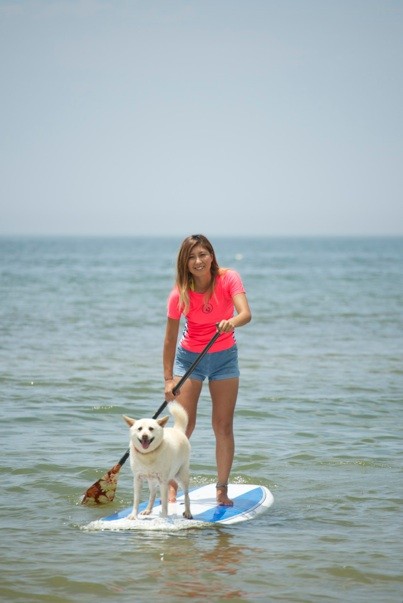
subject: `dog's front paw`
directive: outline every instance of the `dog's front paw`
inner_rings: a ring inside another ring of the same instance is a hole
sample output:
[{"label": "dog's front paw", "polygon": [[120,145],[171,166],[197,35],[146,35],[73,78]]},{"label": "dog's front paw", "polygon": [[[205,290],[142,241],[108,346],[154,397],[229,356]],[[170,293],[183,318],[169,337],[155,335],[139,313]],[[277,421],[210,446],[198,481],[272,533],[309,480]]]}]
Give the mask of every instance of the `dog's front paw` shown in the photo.
[{"label": "dog's front paw", "polygon": [[193,517],[191,513],[189,512],[184,511],[183,514],[183,516],[187,519],[193,519]]},{"label": "dog's front paw", "polygon": [[145,509],[139,513],[141,514],[139,515],[150,515],[152,510],[147,508]]},{"label": "dog's front paw", "polygon": [[131,512],[127,517],[127,519],[132,520],[136,520],[137,518],[137,513],[135,512]]}]

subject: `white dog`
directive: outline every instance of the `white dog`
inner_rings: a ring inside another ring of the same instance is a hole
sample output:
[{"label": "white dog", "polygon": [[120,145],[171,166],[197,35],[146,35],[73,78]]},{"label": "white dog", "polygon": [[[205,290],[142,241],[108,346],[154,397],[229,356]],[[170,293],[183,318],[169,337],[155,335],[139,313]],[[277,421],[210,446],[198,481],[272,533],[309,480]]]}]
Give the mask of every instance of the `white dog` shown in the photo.
[{"label": "white dog", "polygon": [[175,421],[173,428],[165,428],[169,415],[158,420],[145,418],[137,420],[124,416],[125,420],[130,427],[130,463],[134,478],[134,496],[132,513],[127,518],[136,519],[138,512],[142,482],[146,478],[148,482],[150,491],[149,501],[145,510],[140,513],[148,516],[151,512],[155,501],[158,485],[161,493],[162,518],[168,516],[168,489],[170,480],[175,479],[181,484],[185,497],[185,506],[184,517],[191,519],[190,502],[188,490],[189,484],[190,443],[185,434],[188,418],[186,411],[178,402],[171,402],[168,406],[169,410]]}]

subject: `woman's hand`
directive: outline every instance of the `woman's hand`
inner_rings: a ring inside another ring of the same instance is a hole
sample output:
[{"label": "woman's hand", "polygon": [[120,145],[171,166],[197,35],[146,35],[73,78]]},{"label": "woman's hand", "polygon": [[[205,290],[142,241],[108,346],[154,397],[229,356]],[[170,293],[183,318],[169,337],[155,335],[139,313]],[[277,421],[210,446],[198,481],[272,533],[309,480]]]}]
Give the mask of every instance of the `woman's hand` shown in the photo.
[{"label": "woman's hand", "polygon": [[171,380],[165,380],[165,387],[164,392],[165,396],[165,400],[169,402],[174,400],[176,395],[178,395],[181,391],[177,391],[175,395],[173,393],[173,389],[175,385],[175,380],[173,379],[169,379]]},{"label": "woman's hand", "polygon": [[227,333],[232,332],[235,328],[235,327],[231,320],[221,320],[217,325],[217,330],[221,333]]}]

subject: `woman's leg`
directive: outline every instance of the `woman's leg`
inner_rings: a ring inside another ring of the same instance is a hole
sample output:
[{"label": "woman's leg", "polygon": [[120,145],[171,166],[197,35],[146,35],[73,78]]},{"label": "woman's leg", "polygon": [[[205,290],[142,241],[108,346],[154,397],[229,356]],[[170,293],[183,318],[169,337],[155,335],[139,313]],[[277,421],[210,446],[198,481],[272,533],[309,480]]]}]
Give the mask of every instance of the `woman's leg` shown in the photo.
[{"label": "woman's leg", "polygon": [[191,434],[192,434],[196,424],[197,406],[201,391],[203,382],[199,380],[192,380],[190,377],[182,386],[179,393],[175,398],[185,409],[188,415],[188,424],[186,432],[187,437],[190,438]]},{"label": "woman's leg", "polygon": [[[197,406],[203,383],[199,380],[188,379],[183,385],[180,390],[180,394],[177,395],[175,399],[184,407],[188,415],[188,424],[186,432],[187,437],[190,438],[191,434],[192,434],[196,424]],[[172,480],[170,483],[168,500],[171,502],[176,502],[176,495],[178,487],[176,481]]]},{"label": "woman's leg", "polygon": [[233,461],[234,451],[233,419],[238,392],[239,382],[239,378],[233,378],[229,379],[211,381],[209,385],[212,402],[212,424],[216,439],[217,485],[217,500],[220,504],[230,506],[234,503],[229,499],[227,492],[227,485]]}]

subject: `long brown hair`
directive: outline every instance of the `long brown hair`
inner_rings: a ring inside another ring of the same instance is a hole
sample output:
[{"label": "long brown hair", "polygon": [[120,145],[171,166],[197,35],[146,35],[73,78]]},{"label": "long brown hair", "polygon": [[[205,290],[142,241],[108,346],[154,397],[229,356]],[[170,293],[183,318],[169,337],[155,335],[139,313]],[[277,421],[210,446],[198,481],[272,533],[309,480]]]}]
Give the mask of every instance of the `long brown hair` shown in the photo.
[{"label": "long brown hair", "polygon": [[188,312],[190,303],[189,296],[189,291],[192,287],[193,283],[193,279],[191,274],[188,269],[189,258],[194,247],[199,245],[206,249],[212,256],[211,273],[211,283],[210,287],[206,293],[206,302],[212,296],[214,289],[215,279],[220,272],[220,268],[217,261],[213,246],[207,238],[201,234],[191,235],[184,239],[178,252],[177,261],[176,284],[179,291],[179,306],[183,309],[184,315]]}]

